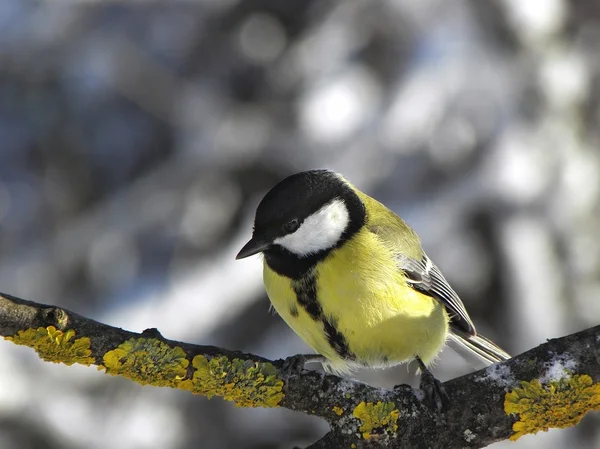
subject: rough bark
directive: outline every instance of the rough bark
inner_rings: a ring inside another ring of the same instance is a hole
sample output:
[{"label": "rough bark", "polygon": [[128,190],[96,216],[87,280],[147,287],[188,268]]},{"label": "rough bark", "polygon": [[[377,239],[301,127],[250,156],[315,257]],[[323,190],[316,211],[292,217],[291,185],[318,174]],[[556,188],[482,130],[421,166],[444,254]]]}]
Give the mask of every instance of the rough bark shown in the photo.
[{"label": "rough bark", "polygon": [[[577,414],[575,421],[560,417],[564,411],[558,410],[555,420],[544,418],[528,426],[527,432],[542,430],[546,427],[572,425],[589,410],[600,408],[600,384],[595,383],[600,379],[600,325],[560,339],[554,339],[508,361],[449,381],[444,384],[448,397],[442,413],[436,413],[421,401],[423,393],[408,386],[399,386],[393,391],[381,389],[340,377],[309,371],[287,377],[281,374],[282,360],[272,361],[255,355],[209,346],[200,346],[166,339],[154,328],[140,334],[107,325],[54,306],[36,303],[0,293],[0,335],[11,338],[15,343],[30,344],[20,336],[25,331],[39,329],[43,335],[46,329],[75,332],[71,341],[89,341],[88,353],[78,353],[76,362],[106,366],[106,355],[130,341],[158,341],[163,347],[183,349],[183,375],[168,384],[153,369],[141,369],[146,378],[136,378],[124,372],[125,376],[138,382],[187,389],[195,393],[222,396],[242,406],[279,406],[321,417],[329,422],[331,430],[323,439],[313,444],[310,448],[361,447],[410,448],[414,447],[479,448],[515,435],[514,423],[524,420],[524,414],[509,413],[510,391],[515,398],[525,385],[537,385],[535,379],[539,379],[544,398],[536,398],[547,408],[533,410],[539,415],[559,406],[547,399],[567,397],[571,401],[565,410],[567,414]],[[244,374],[234,376],[226,388],[206,388],[186,382],[201,382],[204,378],[194,378],[196,356],[205,361],[244,362],[244,371],[249,366],[274,367],[276,383],[259,383],[259,388],[276,390],[276,402],[240,400],[240,394],[253,383],[236,384]],[[591,379],[585,387],[573,386],[572,379],[587,379]],[[46,360],[50,360],[36,344],[31,344]],[[144,363],[143,358],[135,358],[134,363]],[[123,357],[116,361],[126,360],[126,351],[122,350]]]}]

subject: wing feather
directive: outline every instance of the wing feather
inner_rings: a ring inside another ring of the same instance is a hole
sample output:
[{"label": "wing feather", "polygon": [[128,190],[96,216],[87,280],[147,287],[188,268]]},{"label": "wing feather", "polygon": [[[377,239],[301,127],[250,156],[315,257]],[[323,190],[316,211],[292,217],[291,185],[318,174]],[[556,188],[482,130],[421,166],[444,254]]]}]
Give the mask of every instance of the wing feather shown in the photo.
[{"label": "wing feather", "polygon": [[398,266],[406,275],[408,284],[413,288],[439,301],[446,309],[450,318],[451,335],[462,345],[490,363],[501,361],[510,358],[507,353],[485,337],[477,334],[475,327],[458,295],[451,287],[438,268],[423,251],[418,237],[410,227],[399,217],[380,203],[359,191],[355,191],[367,205],[367,210],[374,210],[378,211],[367,218],[367,228],[385,243],[387,248],[392,248],[396,255]]},{"label": "wing feather", "polygon": [[438,268],[425,253],[419,261],[402,255],[398,257],[398,267],[403,270],[407,276],[409,284],[415,289],[435,298],[441,302],[446,308],[450,316],[451,324],[461,330],[471,335],[476,335],[475,327],[466,310],[464,305],[457,294],[451,287]]}]

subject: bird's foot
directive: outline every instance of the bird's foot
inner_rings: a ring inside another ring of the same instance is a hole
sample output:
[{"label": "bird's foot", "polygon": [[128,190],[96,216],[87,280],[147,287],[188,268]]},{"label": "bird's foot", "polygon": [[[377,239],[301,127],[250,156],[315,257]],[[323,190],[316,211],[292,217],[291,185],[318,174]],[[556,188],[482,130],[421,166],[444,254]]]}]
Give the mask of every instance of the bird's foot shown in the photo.
[{"label": "bird's foot", "polygon": [[428,369],[420,358],[415,357],[421,371],[420,389],[425,393],[425,399],[429,406],[435,409],[439,414],[443,408],[443,399],[444,397],[448,399],[448,395],[443,385],[439,380],[435,378],[431,371]]},{"label": "bird's foot", "polygon": [[298,375],[302,371],[307,360],[306,355],[300,354],[296,354],[285,359],[281,368],[282,375],[287,375],[288,377],[294,375]]},{"label": "bird's foot", "polygon": [[280,369],[280,373],[285,383],[286,387],[290,378],[297,376],[302,372],[306,363],[316,361],[321,361],[325,359],[322,356],[317,354],[298,354],[285,358],[282,365]]}]

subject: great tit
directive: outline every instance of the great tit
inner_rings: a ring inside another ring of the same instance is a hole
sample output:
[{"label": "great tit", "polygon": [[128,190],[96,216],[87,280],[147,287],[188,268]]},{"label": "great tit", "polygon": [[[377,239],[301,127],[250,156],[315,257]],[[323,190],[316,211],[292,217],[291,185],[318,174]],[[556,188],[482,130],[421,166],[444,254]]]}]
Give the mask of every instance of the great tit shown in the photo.
[{"label": "great tit", "polygon": [[[422,373],[421,384],[436,407],[441,408],[441,385],[427,369],[450,337],[489,363],[507,360],[510,356],[491,341],[479,335],[461,300],[436,266],[423,251],[419,237],[401,218],[376,200],[360,191],[339,174],[326,170],[311,170],[292,175],[280,182],[267,193],[257,208],[252,238],[239,252],[237,260],[259,253],[264,255],[263,278],[266,291],[274,308],[290,327],[321,357],[326,370],[346,374],[359,367],[386,367],[417,359]],[[423,385],[424,380],[435,384]]]}]

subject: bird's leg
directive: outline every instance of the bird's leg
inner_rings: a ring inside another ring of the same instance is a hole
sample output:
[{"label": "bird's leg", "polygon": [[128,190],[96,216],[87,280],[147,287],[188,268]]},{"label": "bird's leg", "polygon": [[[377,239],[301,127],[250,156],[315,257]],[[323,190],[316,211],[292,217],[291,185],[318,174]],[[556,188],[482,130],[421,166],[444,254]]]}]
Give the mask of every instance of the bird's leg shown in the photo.
[{"label": "bird's leg", "polygon": [[435,378],[431,371],[428,369],[419,356],[415,357],[421,371],[420,389],[424,391],[426,399],[430,406],[435,408],[438,412],[442,412],[442,396],[448,397],[447,393],[441,382]]},{"label": "bird's leg", "polygon": [[296,375],[300,374],[306,363],[313,362],[321,362],[325,360],[324,357],[318,354],[298,354],[293,356],[287,357],[284,361],[281,370],[282,374],[292,375]]},{"label": "bird's leg", "polygon": [[280,373],[284,381],[284,390],[287,391],[287,387],[289,379],[293,376],[298,376],[303,369],[305,364],[311,362],[321,362],[326,361],[324,357],[318,354],[298,354],[293,356],[288,357],[284,360],[281,368]]}]

